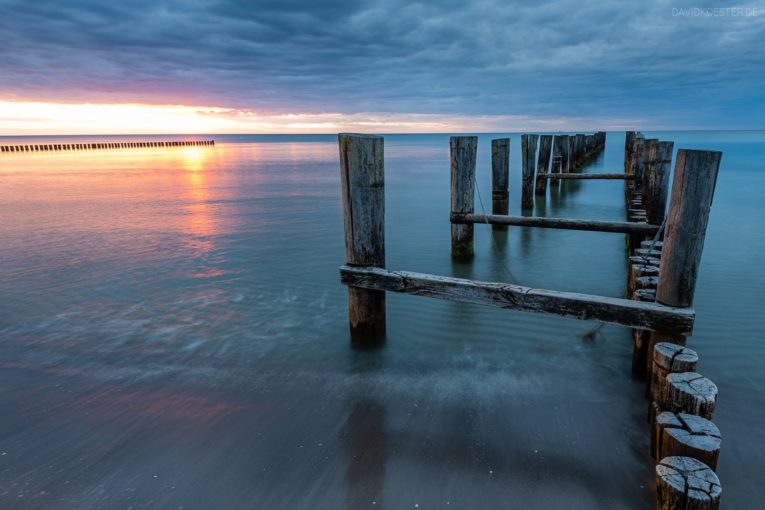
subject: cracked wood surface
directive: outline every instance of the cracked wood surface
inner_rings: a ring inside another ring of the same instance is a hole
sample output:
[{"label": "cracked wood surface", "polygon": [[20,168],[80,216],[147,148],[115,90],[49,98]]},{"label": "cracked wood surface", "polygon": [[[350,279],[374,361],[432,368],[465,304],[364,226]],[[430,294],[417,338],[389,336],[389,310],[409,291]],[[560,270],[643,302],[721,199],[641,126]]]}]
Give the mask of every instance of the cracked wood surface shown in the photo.
[{"label": "cracked wood surface", "polygon": [[671,456],[661,460],[656,467],[657,505],[657,510],[715,510],[719,509],[722,490],[719,479],[711,469],[703,463],[695,459],[681,456]]}]

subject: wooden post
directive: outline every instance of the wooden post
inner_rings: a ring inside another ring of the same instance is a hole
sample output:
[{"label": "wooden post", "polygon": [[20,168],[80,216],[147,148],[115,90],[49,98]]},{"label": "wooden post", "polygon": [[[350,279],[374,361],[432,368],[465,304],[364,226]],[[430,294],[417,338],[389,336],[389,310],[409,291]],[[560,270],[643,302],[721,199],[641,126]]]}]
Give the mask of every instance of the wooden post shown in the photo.
[{"label": "wooden post", "polygon": [[578,169],[584,165],[585,134],[575,134],[575,156],[574,160],[575,164],[575,168]]},{"label": "wooden post", "polygon": [[633,162],[633,173],[634,177],[633,184],[633,190],[642,193],[643,173],[645,166],[647,153],[646,148],[647,140],[641,136],[642,137],[636,137],[633,143],[634,147]]},{"label": "wooden post", "polygon": [[543,196],[546,195],[548,178],[545,174],[552,173],[550,166],[550,160],[553,136],[551,135],[541,135],[540,138],[539,154],[538,159],[535,190],[535,194]]},{"label": "wooden post", "polygon": [[[338,134],[346,253],[347,265],[385,267],[384,214],[384,139],[376,135]],[[385,298],[384,291],[348,287],[349,321],[352,344],[364,347],[378,345],[384,341],[386,329]]]},{"label": "wooden post", "polygon": [[683,307],[692,306],[697,274],[703,249],[704,240],[721,159],[721,152],[688,150],[680,149],[677,154],[671,199],[663,245],[657,294],[657,301],[666,305]]},{"label": "wooden post", "polygon": [[568,135],[562,135],[561,138],[561,173],[570,173],[570,143],[571,137]]},{"label": "wooden post", "polygon": [[523,134],[521,139],[522,147],[522,196],[521,205],[523,209],[528,209],[533,207],[534,199],[534,184],[537,144],[539,135],[533,134]]},{"label": "wooden post", "polygon": [[661,224],[666,213],[666,204],[669,193],[669,184],[670,168],[674,142],[663,142],[650,140],[648,145],[647,165],[643,179],[643,202],[648,223]]},{"label": "wooden post", "polygon": [[[507,215],[509,210],[509,196],[508,192],[509,168],[510,138],[492,139],[492,214],[501,215]],[[493,225],[493,229],[507,230],[507,226]]]},{"label": "wooden post", "polygon": [[667,456],[686,456],[701,461],[712,469],[716,469],[721,445],[721,435],[717,426],[712,422],[702,417],[684,413],[677,413],[663,412],[657,418],[655,424],[652,428],[651,445],[651,453],[656,463]]},{"label": "wooden post", "polygon": [[[450,141],[451,173],[451,212],[459,214],[474,213],[475,170],[477,151],[477,136],[451,136]],[[461,224],[451,223],[452,256],[458,258],[471,258],[474,254],[474,237],[472,224]]]},{"label": "wooden post", "polygon": [[700,461],[688,457],[675,456],[662,459],[656,468],[657,501],[656,510],[719,510],[722,489],[718,477],[710,468]]},{"label": "wooden post", "polygon": [[[631,131],[627,131],[626,135],[625,144],[624,171],[625,175],[634,175],[633,163],[635,150],[636,146],[635,141],[637,137],[642,136],[639,132]],[[625,180],[625,199],[629,207],[632,195],[632,191],[634,186],[632,182]]]},{"label": "wooden post", "polygon": [[648,421],[652,423],[658,411],[662,411],[661,405],[662,397],[666,391],[667,377],[670,373],[695,372],[698,364],[698,356],[696,352],[681,345],[664,342],[660,342],[654,345],[652,353],[652,365],[651,374],[647,381],[646,394],[649,399],[649,406]]},{"label": "wooden post", "polygon": [[660,404],[661,409],[673,412],[683,412],[701,416],[708,419],[712,419],[718,392],[716,385],[709,379],[695,372],[683,372],[681,373],[671,373],[666,376],[666,382]]},{"label": "wooden post", "polygon": [[553,138],[552,163],[550,173],[561,173],[562,167],[561,162],[562,144],[562,140],[561,135],[555,135]]}]

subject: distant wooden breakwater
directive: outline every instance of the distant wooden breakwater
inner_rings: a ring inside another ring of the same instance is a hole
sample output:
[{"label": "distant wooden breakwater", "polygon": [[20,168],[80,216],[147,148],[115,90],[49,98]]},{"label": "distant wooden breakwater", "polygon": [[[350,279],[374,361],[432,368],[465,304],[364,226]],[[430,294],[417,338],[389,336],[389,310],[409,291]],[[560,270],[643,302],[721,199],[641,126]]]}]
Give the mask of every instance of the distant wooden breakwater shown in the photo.
[{"label": "distant wooden breakwater", "polygon": [[386,291],[623,325],[633,329],[633,376],[645,380],[651,438],[650,454],[656,463],[657,509],[718,510],[722,488],[715,472],[722,436],[712,420],[718,391],[713,382],[696,372],[699,355],[685,346],[695,321],[693,298],[722,152],[678,149],[671,190],[669,180],[674,142],[647,139],[638,132],[627,132],[623,174],[573,174],[605,148],[606,134],[601,132],[590,135],[522,135],[522,210],[532,208],[535,196],[545,195],[550,179],[624,179],[626,222],[508,215],[509,138],[492,140],[492,214],[475,212],[477,136],[450,137],[451,181],[451,256],[468,261],[474,257],[474,224],[491,224],[493,228],[522,227],[550,228],[619,233],[626,236],[627,297],[619,298],[532,288],[504,282],[485,282],[385,268],[384,181],[384,139],[377,135],[339,134],[340,164],[346,252],[346,262],[340,269],[340,281],[348,286],[350,334],[354,345],[373,346],[384,341],[386,329]]},{"label": "distant wooden breakwater", "polygon": [[214,140],[193,140],[191,141],[166,141],[106,142],[84,143],[52,144],[22,144],[6,145],[0,146],[0,152],[29,152],[52,151],[96,150],[101,149],[121,149],[144,148],[167,147],[204,146],[214,146]]}]

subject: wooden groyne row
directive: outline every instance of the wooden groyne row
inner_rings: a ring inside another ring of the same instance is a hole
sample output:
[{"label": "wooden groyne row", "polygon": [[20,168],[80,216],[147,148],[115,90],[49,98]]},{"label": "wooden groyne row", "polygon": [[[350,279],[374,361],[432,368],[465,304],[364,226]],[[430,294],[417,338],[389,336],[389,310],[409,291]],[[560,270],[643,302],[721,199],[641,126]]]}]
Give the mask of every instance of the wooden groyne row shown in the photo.
[{"label": "wooden groyne row", "polygon": [[[578,170],[595,158],[604,149],[606,132],[598,132],[593,134],[553,135],[523,134],[521,138],[522,172],[522,209],[533,208],[535,194],[545,196],[548,179],[583,178],[617,178],[612,175],[597,177],[591,174],[576,174],[571,172]],[[491,149],[492,155],[492,215],[508,215],[509,205],[509,166],[510,138],[492,139]],[[499,224],[496,228],[505,228]]]},{"label": "wooden groyne row", "polygon": [[[546,196],[548,180],[553,179],[582,178],[580,174],[574,174],[600,154],[605,147],[606,133],[600,131],[592,134],[570,134],[551,135],[523,134],[521,138],[522,164],[522,195],[521,206],[525,209],[532,208],[534,204],[534,196]],[[615,178],[611,176],[598,178]]]},{"label": "wooden groyne row", "polygon": [[[695,317],[692,302],[721,152],[682,150],[678,151],[670,203],[667,209],[672,143],[655,140],[625,152],[625,188],[628,221],[599,221],[563,218],[515,217],[507,215],[506,191],[509,160],[509,139],[492,140],[492,182],[493,192],[492,215],[474,213],[477,137],[462,136],[450,138],[451,180],[451,256],[467,261],[474,256],[474,224],[625,233],[629,243],[628,298],[618,298],[531,288],[515,285],[385,269],[383,137],[341,134],[339,138],[346,253],[346,264],[340,268],[340,281],[348,286],[351,343],[364,346],[377,345],[384,340],[386,328],[385,292],[394,292],[618,324],[634,328],[636,340],[632,371],[645,377],[652,433],[651,454],[657,462],[657,508],[717,509],[722,487],[713,471],[719,454],[720,432],[711,421],[717,390],[712,382],[695,372],[698,356],[685,346],[686,336],[691,334]],[[536,145],[535,135],[523,135],[524,184]],[[633,134],[626,146],[640,143]],[[595,145],[602,151],[605,137]],[[536,172],[547,179],[551,171]]]},{"label": "wooden groyne row", "polygon": [[[635,224],[662,223],[662,228],[653,237],[632,233],[627,236],[629,258],[627,276],[627,293],[636,301],[688,307],[692,306],[698,270],[721,157],[720,152],[679,150],[676,159],[671,198],[667,209],[673,142],[646,138],[639,132],[630,131],[626,133],[624,171],[633,178],[625,181],[626,220]],[[699,357],[696,352],[686,347],[687,337],[662,331],[633,330],[633,375],[646,380],[646,396],[650,402],[647,415],[651,430],[650,453],[656,463],[657,508],[718,509],[722,491],[720,482],[715,473],[721,445],[721,433],[712,421],[718,390],[713,382],[696,372]],[[689,188],[687,199],[681,201],[674,193],[677,188]]]},{"label": "wooden groyne row", "polygon": [[144,148],[167,147],[204,146],[214,146],[214,140],[195,140],[191,141],[148,141],[126,142],[106,142],[84,143],[54,144],[26,144],[6,145],[0,146],[0,152],[29,152],[52,151],[63,151],[86,150],[109,149]]}]

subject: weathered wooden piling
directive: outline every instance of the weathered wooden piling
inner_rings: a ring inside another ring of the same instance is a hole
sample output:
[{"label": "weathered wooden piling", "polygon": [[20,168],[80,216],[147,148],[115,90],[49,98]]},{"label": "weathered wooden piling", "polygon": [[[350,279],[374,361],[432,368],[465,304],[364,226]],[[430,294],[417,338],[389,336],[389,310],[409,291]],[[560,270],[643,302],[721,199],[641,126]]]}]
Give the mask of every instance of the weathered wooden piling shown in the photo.
[{"label": "weathered wooden piling", "polygon": [[[626,135],[625,144],[624,171],[625,174],[634,177],[634,162],[636,146],[636,139],[643,136],[641,133],[633,131],[627,131]],[[625,180],[625,199],[629,204],[632,198],[633,183]]]},{"label": "weathered wooden piling", "polygon": [[717,475],[705,464],[693,458],[678,456],[662,458],[656,468],[657,503],[656,510],[719,510],[722,489]]},{"label": "weathered wooden piling", "polygon": [[539,152],[536,173],[535,194],[543,196],[546,195],[547,187],[547,177],[551,172],[550,168],[551,152],[553,137],[552,135],[541,135],[540,137]]},{"label": "weathered wooden piling", "polygon": [[575,149],[574,156],[574,169],[579,169],[585,162],[585,155],[584,151],[585,147],[585,134],[576,134],[574,137],[574,145]]},{"label": "weathered wooden piling", "polygon": [[712,381],[695,372],[683,372],[681,373],[669,373],[666,377],[666,381],[661,398],[660,408],[674,413],[683,412],[690,414],[698,415],[711,420],[713,417],[718,389]]},{"label": "weathered wooden piling", "polygon": [[561,173],[570,173],[570,141],[571,137],[568,135],[561,135]]},{"label": "weathered wooden piling", "polygon": [[704,151],[680,149],[678,152],[662,253],[659,282],[657,289],[657,301],[672,306],[692,306],[697,276],[722,153],[713,151]]},{"label": "weathered wooden piling", "polygon": [[[384,139],[379,136],[352,134],[338,134],[346,253],[346,263],[351,266],[366,266],[385,267],[384,212]],[[374,346],[384,341],[386,330],[385,291],[348,287],[349,309],[349,323],[352,344],[360,346]]]},{"label": "weathered wooden piling", "polygon": [[647,379],[646,394],[649,399],[649,421],[654,420],[656,407],[661,408],[662,395],[666,393],[667,376],[672,373],[695,372],[698,364],[698,356],[696,352],[682,345],[665,342],[660,342],[654,345],[652,353],[652,365],[651,376]]},{"label": "weathered wooden piling", "polygon": [[554,135],[553,139],[552,158],[551,170],[550,173],[562,173],[562,135]]},{"label": "weathered wooden piling", "polygon": [[[508,190],[509,176],[510,138],[492,139],[492,214],[503,215],[507,215],[509,210],[509,194]],[[506,226],[494,225],[493,229],[506,229]]]},{"label": "weathered wooden piling", "polygon": [[634,174],[635,157],[637,146],[636,141],[644,137],[641,132],[629,131],[627,133],[625,149],[625,173]]},{"label": "weathered wooden piling", "polygon": [[[451,214],[472,214],[474,211],[475,169],[477,153],[477,136],[451,136],[450,141],[451,181]],[[474,230],[472,224],[461,224],[451,223],[451,234],[452,256],[456,258],[468,258],[474,256]]]},{"label": "weathered wooden piling", "polygon": [[534,183],[537,147],[539,135],[533,134],[523,134],[521,139],[522,149],[522,193],[521,208],[526,209],[533,208],[534,202]]},{"label": "weathered wooden piling", "polygon": [[651,443],[651,452],[654,459],[657,463],[663,458],[671,456],[684,456],[693,458],[702,462],[714,470],[717,466],[721,444],[721,435],[717,426],[711,421],[699,416],[685,413],[677,413],[663,412],[658,415],[652,428]]}]

